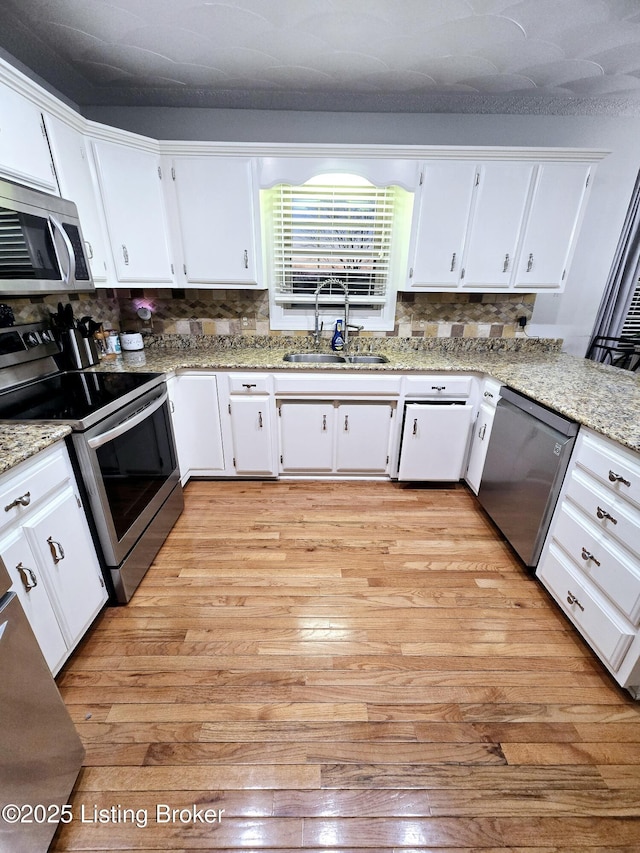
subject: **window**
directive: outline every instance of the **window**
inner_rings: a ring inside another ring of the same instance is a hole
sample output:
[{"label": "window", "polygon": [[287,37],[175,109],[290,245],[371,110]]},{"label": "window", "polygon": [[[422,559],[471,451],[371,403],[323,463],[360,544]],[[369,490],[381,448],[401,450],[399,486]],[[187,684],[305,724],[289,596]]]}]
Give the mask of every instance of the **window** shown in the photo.
[{"label": "window", "polygon": [[621,336],[640,336],[640,282],[636,287],[626,319],[621,332]]},{"label": "window", "polygon": [[[285,329],[312,328],[317,287],[330,279],[340,281],[348,288],[351,318],[370,329],[392,329],[395,315],[395,298],[399,277],[405,275],[413,194],[397,186],[378,187],[357,175],[325,174],[312,179],[301,185],[280,184],[261,192],[262,217],[265,239],[267,271],[270,293],[272,327]],[[319,298],[322,316],[333,321],[344,304],[344,289],[338,283],[324,287]]]}]

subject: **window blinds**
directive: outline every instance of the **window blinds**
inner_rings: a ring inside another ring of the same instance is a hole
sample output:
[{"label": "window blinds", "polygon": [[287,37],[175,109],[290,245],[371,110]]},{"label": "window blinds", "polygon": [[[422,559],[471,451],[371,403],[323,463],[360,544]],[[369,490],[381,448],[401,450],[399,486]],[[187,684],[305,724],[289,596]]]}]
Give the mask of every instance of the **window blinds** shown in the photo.
[{"label": "window blinds", "polygon": [[640,282],[636,287],[626,319],[621,332],[621,336],[633,336],[640,335]]},{"label": "window blinds", "polygon": [[[336,278],[345,283],[351,297],[360,297],[359,301],[383,303],[387,292],[398,188],[367,185],[307,185],[302,186],[280,185],[271,189],[273,242],[272,249],[274,282],[277,294],[291,299],[312,295],[319,284],[330,278]],[[323,296],[334,295],[330,287],[323,290]],[[336,286],[335,293],[342,300],[343,290]]]}]

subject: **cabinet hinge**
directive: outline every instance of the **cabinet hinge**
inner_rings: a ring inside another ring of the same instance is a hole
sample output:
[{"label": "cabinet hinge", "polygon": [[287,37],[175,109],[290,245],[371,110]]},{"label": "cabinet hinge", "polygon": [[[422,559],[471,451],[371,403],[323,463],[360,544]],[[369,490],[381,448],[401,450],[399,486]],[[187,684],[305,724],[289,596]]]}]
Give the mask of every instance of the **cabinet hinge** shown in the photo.
[{"label": "cabinet hinge", "polygon": [[480,179],[480,174],[478,171],[476,174],[475,186],[477,187],[479,185]]},{"label": "cabinet hinge", "polygon": [[390,410],[390,418],[393,418],[394,413],[394,409],[392,407]]},{"label": "cabinet hinge", "polygon": [[186,264],[183,264],[183,271],[185,276],[187,276],[187,269]]},{"label": "cabinet hinge", "polygon": [[282,415],[282,411],[281,406],[278,406],[278,416],[281,417]]},{"label": "cabinet hinge", "polygon": [[102,588],[106,587],[105,586],[104,580],[103,580],[102,576],[99,575],[99,581]]},{"label": "cabinet hinge", "polygon": [[176,179],[176,176],[175,167],[172,167],[171,169],[171,173],[173,181],[177,180]]},{"label": "cabinet hinge", "polygon": [[42,136],[46,139],[47,139],[47,135],[45,126],[44,121],[44,119],[41,119],[40,125]]},{"label": "cabinet hinge", "polygon": [[421,171],[419,181],[419,186],[422,186],[423,184],[424,177],[424,173],[425,172]]},{"label": "cabinet hinge", "polygon": [[464,279],[465,275],[465,269],[463,268],[460,276],[461,280]]},{"label": "cabinet hinge", "polygon": [[283,456],[281,453],[280,458],[280,463],[283,464]]},{"label": "cabinet hinge", "polygon": [[389,464],[389,457],[387,454],[386,460],[386,464]]},{"label": "cabinet hinge", "polygon": [[82,503],[78,495],[76,495],[76,501],[79,508],[82,508]]},{"label": "cabinet hinge", "polygon": [[589,174],[588,173],[586,180],[585,187],[588,187],[590,180],[591,175]]},{"label": "cabinet hinge", "polygon": [[159,179],[162,180],[162,170],[160,166],[159,165],[157,170],[158,172]]},{"label": "cabinet hinge", "polygon": [[231,413],[231,405],[232,404],[228,403],[228,412],[230,416]]},{"label": "cabinet hinge", "polygon": [[414,269],[412,268],[410,268],[409,273],[409,278],[413,278],[414,273]]},{"label": "cabinet hinge", "polygon": [[232,462],[234,469],[236,466],[236,462],[235,457],[233,457]]},{"label": "cabinet hinge", "polygon": [[175,273],[174,266],[172,262],[171,267],[171,272],[173,276]]},{"label": "cabinet hinge", "polygon": [[564,281],[566,274],[566,269],[564,270],[563,271],[561,280]]}]

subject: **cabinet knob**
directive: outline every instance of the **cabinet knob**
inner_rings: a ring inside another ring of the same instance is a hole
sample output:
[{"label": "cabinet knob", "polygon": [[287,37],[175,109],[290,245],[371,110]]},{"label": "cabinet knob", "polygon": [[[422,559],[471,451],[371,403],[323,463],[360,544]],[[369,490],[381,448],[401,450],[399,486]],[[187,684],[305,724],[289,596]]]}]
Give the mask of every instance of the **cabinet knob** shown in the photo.
[{"label": "cabinet knob", "polygon": [[580,610],[584,612],[584,607],[579,601],[575,595],[570,591],[568,591],[567,596],[567,602],[571,605],[575,604]]},{"label": "cabinet knob", "polygon": [[25,507],[29,505],[31,501],[30,491],[27,492],[13,500],[13,501],[4,507],[5,512],[9,511],[13,508],[17,506],[21,506]]},{"label": "cabinet knob", "polygon": [[614,471],[610,470],[608,476],[608,477],[611,482],[618,482],[628,487],[632,486],[631,485],[630,481],[626,479],[620,475],[615,473]]},{"label": "cabinet knob", "polygon": [[53,540],[51,536],[46,539],[49,546],[53,560],[55,566],[65,558],[65,553],[63,548],[59,542],[55,540]]},{"label": "cabinet knob", "polygon": [[16,568],[20,575],[21,580],[26,591],[28,592],[32,589],[37,586],[37,579],[35,574],[32,569],[23,566],[22,561],[16,567]]},{"label": "cabinet knob", "polygon": [[615,518],[609,513],[598,505],[596,513],[598,518],[602,520],[605,519],[610,521],[614,524],[618,523],[616,518]]},{"label": "cabinet knob", "polygon": [[601,562],[595,558],[595,556],[584,547],[582,547],[581,555],[583,560],[587,561],[591,561],[595,563],[599,567],[601,566]]}]

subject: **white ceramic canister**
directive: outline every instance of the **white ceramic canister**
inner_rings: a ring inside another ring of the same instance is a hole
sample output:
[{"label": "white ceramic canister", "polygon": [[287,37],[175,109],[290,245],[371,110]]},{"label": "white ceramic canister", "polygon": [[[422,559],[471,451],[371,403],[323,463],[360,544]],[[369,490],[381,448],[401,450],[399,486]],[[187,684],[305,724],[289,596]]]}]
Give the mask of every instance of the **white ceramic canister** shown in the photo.
[{"label": "white ceramic canister", "polygon": [[122,351],[135,351],[142,350],[144,345],[141,333],[133,332],[122,332],[120,335],[120,340]]}]

